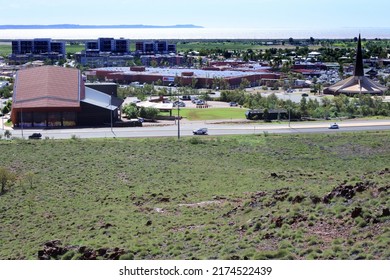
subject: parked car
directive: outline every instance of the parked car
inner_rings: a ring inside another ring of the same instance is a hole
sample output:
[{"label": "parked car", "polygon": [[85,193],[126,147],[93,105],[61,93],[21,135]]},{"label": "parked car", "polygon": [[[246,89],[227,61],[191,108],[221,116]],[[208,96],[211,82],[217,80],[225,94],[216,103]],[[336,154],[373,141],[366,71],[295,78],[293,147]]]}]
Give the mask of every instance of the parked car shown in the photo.
[{"label": "parked car", "polygon": [[186,106],[184,102],[180,101],[175,101],[173,104],[174,107],[178,107],[177,106],[181,107],[185,107]]},{"label": "parked car", "polygon": [[194,130],[193,129],[193,134],[196,135],[207,135],[208,133],[208,129],[206,128],[202,128]]},{"label": "parked car", "polygon": [[236,102],[230,102],[229,105],[230,107],[234,107],[238,106],[238,103]]},{"label": "parked car", "polygon": [[34,133],[27,138],[31,139],[41,139],[42,135],[41,133]]},{"label": "parked car", "polygon": [[197,100],[195,104],[198,105],[205,105],[205,101],[203,100]]},{"label": "parked car", "polygon": [[306,93],[304,93],[300,96],[304,97],[308,97],[308,94]]},{"label": "parked car", "polygon": [[179,99],[184,100],[191,100],[191,96],[189,95],[184,95]]},{"label": "parked car", "polygon": [[329,127],[329,129],[339,129],[339,125],[335,123],[333,125],[332,123]]}]

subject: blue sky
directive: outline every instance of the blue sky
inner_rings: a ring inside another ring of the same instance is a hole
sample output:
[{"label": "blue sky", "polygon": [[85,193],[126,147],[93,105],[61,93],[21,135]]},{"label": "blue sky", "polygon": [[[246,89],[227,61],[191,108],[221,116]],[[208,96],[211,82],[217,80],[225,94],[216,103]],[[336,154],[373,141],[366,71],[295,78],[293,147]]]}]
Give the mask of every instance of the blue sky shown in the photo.
[{"label": "blue sky", "polygon": [[131,0],[106,1],[92,0],[69,0],[63,1],[57,0],[0,0],[0,24],[61,24],[65,23],[80,24],[134,24],[157,25],[192,24],[199,25],[209,28],[219,28],[223,27],[230,28],[301,28],[305,29],[312,28],[322,29],[348,27],[356,28],[371,27],[390,27],[388,16],[390,9],[390,1],[378,0],[365,1],[359,0],[240,0],[233,1],[229,0],[159,0],[155,1]]}]

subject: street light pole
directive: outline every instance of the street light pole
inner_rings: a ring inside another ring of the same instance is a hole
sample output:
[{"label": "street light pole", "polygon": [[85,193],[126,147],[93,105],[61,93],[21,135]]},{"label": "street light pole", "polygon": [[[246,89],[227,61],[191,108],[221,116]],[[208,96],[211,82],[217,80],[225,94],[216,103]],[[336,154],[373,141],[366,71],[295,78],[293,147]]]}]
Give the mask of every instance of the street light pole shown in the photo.
[{"label": "street light pole", "polygon": [[289,94],[289,100],[290,100],[288,113],[289,117],[289,124],[288,122],[289,127],[291,127],[290,124],[291,119],[290,115],[291,111],[291,94]]},{"label": "street light pole", "polygon": [[178,118],[178,140],[180,140],[180,109],[179,102],[180,98],[179,100],[179,95],[177,95],[178,97],[177,107],[178,109],[178,116],[177,114]]},{"label": "street light pole", "polygon": [[110,97],[110,109],[109,107],[110,111],[110,117],[111,129],[112,134],[113,132],[113,121],[112,112],[113,112],[111,108],[112,106],[112,94]]},{"label": "street light pole", "polygon": [[23,128],[23,109],[21,106],[21,129],[22,139],[24,139]]}]

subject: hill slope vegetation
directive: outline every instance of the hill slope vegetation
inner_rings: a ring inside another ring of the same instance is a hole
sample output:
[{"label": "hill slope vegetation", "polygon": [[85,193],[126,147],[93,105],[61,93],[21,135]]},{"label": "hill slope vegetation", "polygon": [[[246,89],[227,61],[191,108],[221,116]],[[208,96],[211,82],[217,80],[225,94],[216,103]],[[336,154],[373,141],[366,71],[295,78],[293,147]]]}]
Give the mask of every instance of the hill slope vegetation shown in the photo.
[{"label": "hill slope vegetation", "polygon": [[179,141],[172,138],[134,139],[64,140],[25,140],[1,141],[2,167],[15,174],[16,180],[0,196],[0,259],[31,259],[44,258],[67,259],[265,259],[389,259],[390,221],[389,205],[390,159],[390,132],[369,132],[365,133],[345,133],[326,135],[267,135],[184,138]]}]

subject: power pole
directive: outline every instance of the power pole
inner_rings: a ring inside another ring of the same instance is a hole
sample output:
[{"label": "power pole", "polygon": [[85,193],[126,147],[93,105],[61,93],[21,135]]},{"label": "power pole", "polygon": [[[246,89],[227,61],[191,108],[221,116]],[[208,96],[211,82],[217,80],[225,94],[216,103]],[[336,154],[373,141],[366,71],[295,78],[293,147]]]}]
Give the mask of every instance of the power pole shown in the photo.
[{"label": "power pole", "polygon": [[180,140],[180,106],[179,102],[180,98],[179,100],[179,95],[177,95],[178,97],[178,101],[177,105],[178,111],[178,140]]}]

